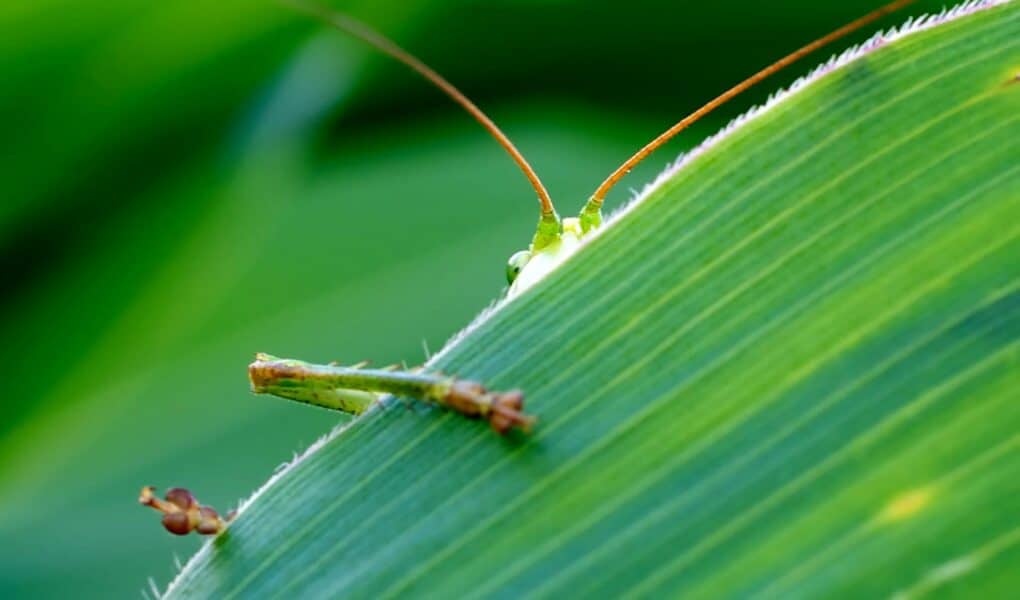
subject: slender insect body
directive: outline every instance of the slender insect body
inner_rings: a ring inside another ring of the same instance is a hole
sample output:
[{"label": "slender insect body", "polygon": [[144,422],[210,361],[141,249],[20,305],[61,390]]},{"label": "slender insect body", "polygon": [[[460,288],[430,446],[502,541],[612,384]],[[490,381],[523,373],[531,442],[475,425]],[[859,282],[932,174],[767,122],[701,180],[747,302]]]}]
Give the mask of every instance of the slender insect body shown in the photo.
[{"label": "slender insect body", "polygon": [[[253,392],[260,394],[270,394],[307,404],[355,415],[363,414],[380,399],[380,395],[372,391],[347,388],[339,388],[315,378],[274,376],[269,374],[269,369],[257,362],[249,369]],[[285,371],[288,367],[296,372],[302,365],[313,366],[301,361],[289,361],[279,360],[280,371]],[[260,355],[268,360],[274,359],[265,355]]]},{"label": "slender insect body", "polygon": [[471,418],[485,418],[497,433],[504,434],[514,428],[529,430],[535,419],[522,413],[524,397],[520,391],[491,392],[479,383],[450,376],[426,373],[420,370],[369,369],[358,366],[323,365],[290,359],[283,359],[260,353],[249,367],[249,376],[254,393],[270,394],[305,403],[357,415],[362,414],[379,401],[383,393],[412,398],[446,407]]}]

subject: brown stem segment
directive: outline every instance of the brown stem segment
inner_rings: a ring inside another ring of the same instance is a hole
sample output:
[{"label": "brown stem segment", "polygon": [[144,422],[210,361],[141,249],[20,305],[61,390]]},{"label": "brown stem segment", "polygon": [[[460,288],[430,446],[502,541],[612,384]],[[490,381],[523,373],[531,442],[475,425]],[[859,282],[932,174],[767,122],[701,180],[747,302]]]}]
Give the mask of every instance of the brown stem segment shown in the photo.
[{"label": "brown stem segment", "polygon": [[211,507],[200,505],[189,490],[182,488],[171,488],[165,495],[165,501],[155,497],[155,488],[151,486],[144,486],[141,491],[139,498],[139,503],[153,508],[163,514],[162,523],[166,530],[176,535],[185,535],[193,531],[203,535],[214,535],[223,531],[231,518],[230,514],[225,520]]},{"label": "brown stem segment", "polygon": [[593,194],[586,205],[584,211],[590,213],[597,212],[601,206],[608,191],[640,162],[680,132],[734,97],[773,74],[811,53],[883,17],[912,3],[917,0],[895,0],[804,46],[761,70],[723,93],[681,120],[647,144],[609,175]]}]

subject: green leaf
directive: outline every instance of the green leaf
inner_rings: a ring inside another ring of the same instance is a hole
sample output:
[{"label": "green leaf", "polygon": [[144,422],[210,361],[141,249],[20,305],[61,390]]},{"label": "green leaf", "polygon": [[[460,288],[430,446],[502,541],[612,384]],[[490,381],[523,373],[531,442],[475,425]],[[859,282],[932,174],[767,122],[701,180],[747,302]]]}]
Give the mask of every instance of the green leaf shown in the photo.
[{"label": "green leaf", "polygon": [[[942,588],[984,597],[1015,591],[1020,519],[1018,510],[1020,282],[1020,190],[1016,158],[1020,7],[971,5],[946,23],[874,42],[870,51],[842,60],[697,151],[568,263],[519,299],[500,307],[445,351],[431,366],[501,388],[521,387],[541,422],[532,436],[500,439],[479,424],[440,410],[409,410],[394,401],[332,435],[261,489],[226,533],[203,547],[170,589],[171,597],[465,595],[664,593],[717,597],[758,592],[769,596],[920,593]],[[433,302],[428,292],[408,302]]]}]

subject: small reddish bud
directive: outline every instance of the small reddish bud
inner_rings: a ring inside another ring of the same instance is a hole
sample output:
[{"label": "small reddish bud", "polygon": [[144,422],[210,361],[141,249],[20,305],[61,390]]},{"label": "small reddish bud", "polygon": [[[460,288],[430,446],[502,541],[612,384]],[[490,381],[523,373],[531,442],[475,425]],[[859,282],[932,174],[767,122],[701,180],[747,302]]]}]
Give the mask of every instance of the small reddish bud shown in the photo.
[{"label": "small reddish bud", "polygon": [[206,535],[217,534],[225,528],[225,524],[216,511],[210,507],[204,506],[199,509],[199,519],[196,531],[201,534]]},{"label": "small reddish bud", "polygon": [[160,500],[154,496],[155,487],[147,486],[142,488],[138,501],[163,513],[162,524],[167,531],[176,535],[185,535],[192,531],[196,531],[201,534],[208,535],[219,533],[225,529],[228,521],[224,521],[212,507],[201,506],[188,490],[181,488],[172,488],[165,495],[166,500]]},{"label": "small reddish bud", "polygon": [[167,531],[176,535],[186,535],[192,530],[189,516],[184,512],[165,513],[162,519],[162,524]]},{"label": "small reddish bud", "polygon": [[166,500],[183,510],[188,510],[193,506],[197,505],[197,501],[189,490],[182,488],[172,488],[165,493]]}]

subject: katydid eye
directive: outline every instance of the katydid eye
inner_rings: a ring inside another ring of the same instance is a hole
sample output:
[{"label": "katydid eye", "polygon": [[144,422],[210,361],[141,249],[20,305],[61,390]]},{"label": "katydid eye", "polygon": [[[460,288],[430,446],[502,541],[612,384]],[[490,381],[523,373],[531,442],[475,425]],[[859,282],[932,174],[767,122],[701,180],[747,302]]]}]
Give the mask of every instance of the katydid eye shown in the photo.
[{"label": "katydid eye", "polygon": [[523,250],[515,253],[509,258],[506,271],[508,283],[513,284],[523,268],[530,261],[531,255],[531,251]]}]

